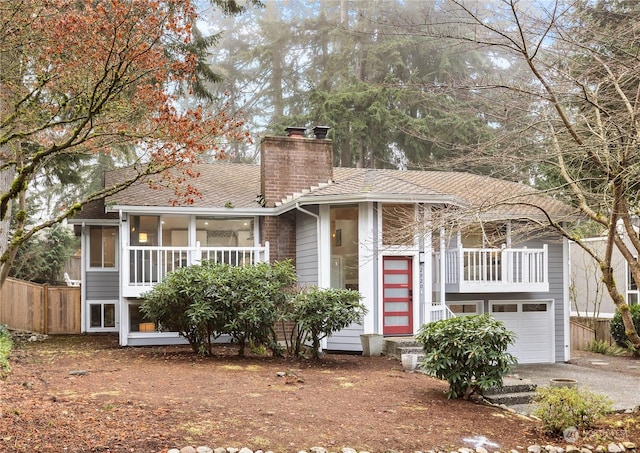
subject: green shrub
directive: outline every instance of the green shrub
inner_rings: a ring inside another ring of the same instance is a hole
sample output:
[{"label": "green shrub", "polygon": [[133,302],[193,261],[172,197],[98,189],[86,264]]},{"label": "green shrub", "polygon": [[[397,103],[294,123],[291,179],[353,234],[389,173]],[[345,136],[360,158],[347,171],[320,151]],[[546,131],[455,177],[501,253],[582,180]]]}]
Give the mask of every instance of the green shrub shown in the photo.
[{"label": "green shrub", "polygon": [[[627,347],[629,340],[625,332],[625,329],[620,311],[616,309],[616,311],[610,325],[610,331],[613,338],[620,347]],[[629,307],[634,326],[637,332],[640,332],[640,305],[630,305]]]},{"label": "green shrub", "polygon": [[627,350],[616,345],[611,345],[607,342],[603,340],[594,340],[586,345],[584,349],[586,351],[607,355],[612,356],[621,356],[626,354]]},{"label": "green shrub", "polygon": [[228,334],[239,343],[239,355],[244,355],[246,342],[250,341],[254,346],[265,345],[277,354],[279,350],[275,334],[275,325],[285,312],[290,290],[296,280],[295,270],[290,262],[284,261],[276,264],[262,263],[245,266],[235,266],[205,262],[201,264],[182,268],[168,274],[162,282],[143,295],[144,301],[141,306],[141,310],[147,319],[157,322],[163,330],[176,331],[188,340],[194,352],[204,355],[211,354],[211,340],[223,334]]},{"label": "green shrub", "polygon": [[420,365],[429,375],[449,381],[448,398],[467,398],[476,391],[482,391],[492,387],[501,387],[503,378],[517,362],[514,356],[507,352],[508,345],[513,343],[515,337],[514,333],[506,329],[502,323],[486,315],[456,317],[423,325],[417,337],[425,352],[425,359]]},{"label": "green shrub", "polygon": [[188,341],[194,352],[203,355],[211,354],[211,340],[215,338],[221,334],[225,323],[224,314],[218,301],[219,288],[226,280],[228,266],[204,264],[180,268],[167,274],[162,282],[158,284],[150,291],[142,295],[144,301],[140,308],[146,319],[157,322],[160,330],[176,331]]},{"label": "green shrub", "polygon": [[296,356],[300,355],[303,345],[310,342],[313,358],[319,358],[320,340],[360,320],[366,313],[366,308],[361,302],[362,297],[358,291],[332,288],[322,289],[315,286],[301,290],[294,298],[287,319],[297,322],[297,330],[291,334],[296,336],[289,344],[292,349],[291,353]]},{"label": "green shrub", "polygon": [[9,374],[11,370],[9,362],[9,357],[12,347],[12,340],[11,335],[6,326],[7,325],[0,325],[0,378],[5,378]]},{"label": "green shrub", "polygon": [[557,435],[562,433],[565,429],[573,427],[580,429],[593,427],[598,420],[612,410],[612,402],[605,396],[583,389],[564,387],[552,387],[548,388],[537,388],[534,400],[535,407],[532,414],[541,419],[546,432]]},{"label": "green shrub", "polygon": [[244,356],[245,346],[248,341],[254,346],[265,345],[275,354],[280,354],[280,348],[276,338],[275,325],[286,313],[292,289],[296,281],[295,269],[289,260],[272,264],[261,263],[250,266],[235,266],[230,268],[230,278],[220,296],[220,303],[224,305],[225,321],[223,332],[232,336],[240,345],[239,354]]}]

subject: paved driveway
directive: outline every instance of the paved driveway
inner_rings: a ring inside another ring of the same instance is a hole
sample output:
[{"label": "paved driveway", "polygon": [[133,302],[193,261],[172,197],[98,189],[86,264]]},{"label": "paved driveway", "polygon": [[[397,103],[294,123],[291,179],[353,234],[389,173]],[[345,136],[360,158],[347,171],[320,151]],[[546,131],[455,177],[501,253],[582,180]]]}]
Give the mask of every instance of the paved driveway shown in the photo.
[{"label": "paved driveway", "polygon": [[586,388],[595,392],[607,395],[614,403],[614,409],[621,411],[638,409],[640,405],[640,359],[631,360],[627,358],[609,357],[578,351],[573,354],[574,358],[567,363],[520,365],[514,370],[514,375],[523,379],[528,379],[539,387],[548,387],[551,379],[573,379],[577,381],[579,387]]}]

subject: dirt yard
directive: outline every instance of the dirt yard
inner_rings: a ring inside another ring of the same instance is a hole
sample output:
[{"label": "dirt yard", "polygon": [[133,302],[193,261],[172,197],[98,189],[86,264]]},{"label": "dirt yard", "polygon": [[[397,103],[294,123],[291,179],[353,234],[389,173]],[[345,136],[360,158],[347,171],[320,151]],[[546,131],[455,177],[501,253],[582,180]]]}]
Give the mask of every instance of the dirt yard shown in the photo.
[{"label": "dirt yard", "polygon": [[[71,336],[51,338],[43,342],[17,344],[11,359],[13,373],[4,381],[0,381],[0,452],[160,452],[189,445],[201,445],[271,450],[278,452],[295,452],[318,445],[337,452],[344,446],[373,452],[430,450],[454,450],[460,447],[474,447],[483,438],[499,447],[486,444],[490,451],[516,449],[521,450],[534,443],[565,446],[564,440],[549,438],[541,433],[537,422],[500,409],[473,402],[447,400],[443,394],[447,384],[418,373],[404,373],[398,361],[384,357],[365,357],[349,355],[329,355],[318,361],[276,359],[254,355],[238,359],[232,346],[217,346],[214,357],[198,358],[184,347],[119,348],[114,336]],[[640,437],[640,416],[614,416],[595,433],[583,433],[582,441],[603,440],[608,436],[618,441],[637,441]]]}]

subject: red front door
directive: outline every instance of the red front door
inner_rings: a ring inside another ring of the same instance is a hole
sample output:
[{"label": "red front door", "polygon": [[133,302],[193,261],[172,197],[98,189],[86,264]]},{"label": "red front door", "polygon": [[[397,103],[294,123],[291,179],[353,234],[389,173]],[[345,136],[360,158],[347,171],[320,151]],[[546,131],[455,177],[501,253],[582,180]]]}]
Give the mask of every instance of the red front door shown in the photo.
[{"label": "red front door", "polygon": [[388,335],[401,335],[413,333],[412,316],[412,257],[383,257],[383,334]]}]

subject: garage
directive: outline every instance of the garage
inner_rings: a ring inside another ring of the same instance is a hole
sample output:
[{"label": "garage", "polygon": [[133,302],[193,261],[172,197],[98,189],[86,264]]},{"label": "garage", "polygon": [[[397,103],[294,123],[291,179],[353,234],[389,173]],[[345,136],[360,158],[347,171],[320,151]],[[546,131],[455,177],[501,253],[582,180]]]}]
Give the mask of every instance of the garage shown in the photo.
[{"label": "garage", "polygon": [[554,363],[553,347],[554,343],[553,301],[530,301],[489,301],[489,312],[494,318],[503,322],[506,328],[514,332],[517,337],[514,344],[509,347],[509,352],[516,356],[519,364],[532,363]]}]

